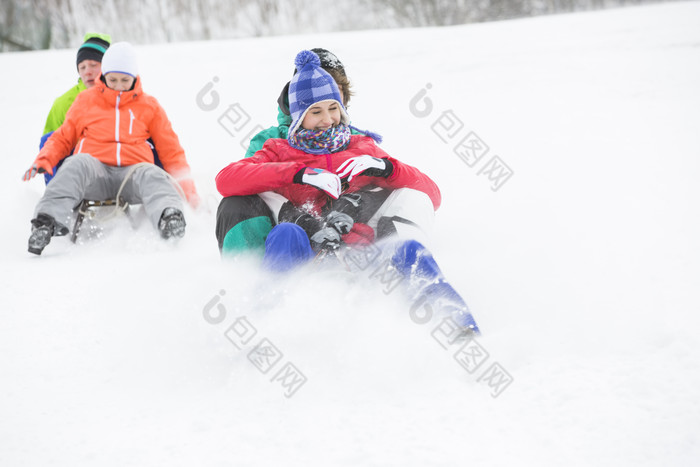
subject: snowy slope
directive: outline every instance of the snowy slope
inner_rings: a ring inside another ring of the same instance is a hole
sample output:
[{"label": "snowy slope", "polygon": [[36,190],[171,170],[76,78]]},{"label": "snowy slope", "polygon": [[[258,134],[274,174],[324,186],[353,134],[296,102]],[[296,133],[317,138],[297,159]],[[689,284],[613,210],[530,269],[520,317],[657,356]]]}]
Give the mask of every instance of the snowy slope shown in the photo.
[{"label": "snowy slope", "polygon": [[[25,252],[32,209],[44,190],[42,181],[19,181],[32,160],[50,103],[75,79],[74,50],[0,54],[0,150],[5,162],[0,185],[3,207],[0,355],[0,466],[454,465],[691,466],[700,464],[700,345],[696,336],[700,321],[698,185],[700,134],[700,1],[678,3],[448,28],[382,31],[138,47],[144,89],[160,99],[185,147],[207,209],[188,213],[188,234],[177,246],[162,242],[146,227],[133,233],[125,222],[111,222],[104,236],[77,246],[56,238],[40,258]],[[458,349],[444,350],[431,334],[437,324],[419,325],[409,318],[409,305],[366,274],[353,285],[314,273],[274,283],[249,263],[225,264],[219,260],[213,229],[218,197],[212,179],[220,168],[243,155],[241,144],[247,132],[274,124],[277,94],[290,75],[297,51],[320,46],[333,50],[343,60],[357,93],[348,109],[356,126],[383,133],[385,150],[431,174],[444,192],[432,249],[447,275],[467,298],[485,335],[478,342],[487,359],[460,360]],[[258,369],[246,356],[264,338],[282,354],[274,367]],[[478,161],[463,148],[476,134],[490,150]],[[307,378],[303,386],[275,376],[289,363]],[[231,341],[252,330],[258,331],[239,351]],[[507,179],[491,167],[500,160],[513,172]],[[502,380],[488,379],[488,369],[504,371]],[[251,121],[235,120],[243,109]]]}]

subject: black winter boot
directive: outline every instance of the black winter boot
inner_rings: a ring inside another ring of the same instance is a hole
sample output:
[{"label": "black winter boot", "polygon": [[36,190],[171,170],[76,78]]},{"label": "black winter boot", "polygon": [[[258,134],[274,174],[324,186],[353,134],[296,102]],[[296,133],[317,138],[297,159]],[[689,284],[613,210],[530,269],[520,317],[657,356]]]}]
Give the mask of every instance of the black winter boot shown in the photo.
[{"label": "black winter boot", "polygon": [[159,221],[158,228],[163,238],[167,239],[172,237],[176,237],[180,238],[184,236],[186,224],[183,214],[179,209],[173,208],[166,208],[163,212]]},{"label": "black winter boot", "polygon": [[53,236],[56,229],[56,223],[53,217],[43,213],[39,213],[36,218],[31,221],[32,225],[32,231],[28,243],[28,251],[33,254],[40,255],[45,247],[49,244],[52,236]]}]

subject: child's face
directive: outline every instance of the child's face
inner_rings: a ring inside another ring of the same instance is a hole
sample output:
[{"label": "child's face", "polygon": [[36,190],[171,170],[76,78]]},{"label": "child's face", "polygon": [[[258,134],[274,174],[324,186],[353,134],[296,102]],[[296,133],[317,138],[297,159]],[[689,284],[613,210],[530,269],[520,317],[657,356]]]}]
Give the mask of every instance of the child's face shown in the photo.
[{"label": "child's face", "polygon": [[106,85],[111,89],[118,91],[126,91],[130,90],[134,83],[135,78],[130,75],[123,73],[116,72],[112,72],[105,75]]},{"label": "child's face", "polygon": [[79,75],[85,85],[89,89],[95,85],[96,81],[100,77],[101,73],[101,63],[97,61],[93,60],[86,59],[81,62],[78,66]]},{"label": "child's face", "polygon": [[328,101],[323,101],[315,104],[309,108],[305,115],[301,125],[305,130],[325,130],[331,127],[335,127],[340,123],[341,115],[339,103],[333,100]]}]

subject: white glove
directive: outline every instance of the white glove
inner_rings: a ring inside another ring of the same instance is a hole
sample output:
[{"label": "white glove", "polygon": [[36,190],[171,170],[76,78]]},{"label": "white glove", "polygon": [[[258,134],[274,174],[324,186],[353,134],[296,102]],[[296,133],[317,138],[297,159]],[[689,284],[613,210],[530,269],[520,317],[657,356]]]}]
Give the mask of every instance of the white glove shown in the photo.
[{"label": "white glove", "polygon": [[321,169],[307,167],[303,171],[301,179],[301,183],[313,186],[323,191],[333,198],[338,199],[341,192],[341,184],[340,177],[334,173]]},{"label": "white glove", "polygon": [[388,166],[386,160],[367,155],[362,155],[351,158],[345,161],[337,170],[338,175],[341,179],[348,176],[348,182],[351,181],[354,176],[362,174],[368,176],[387,176],[390,174],[385,174]]}]

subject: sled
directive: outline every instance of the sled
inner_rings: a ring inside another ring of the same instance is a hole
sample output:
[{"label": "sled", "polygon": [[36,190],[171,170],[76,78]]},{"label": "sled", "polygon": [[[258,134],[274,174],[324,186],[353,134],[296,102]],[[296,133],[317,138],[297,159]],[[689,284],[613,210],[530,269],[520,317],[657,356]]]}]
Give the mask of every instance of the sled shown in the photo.
[{"label": "sled", "polygon": [[129,203],[125,202],[123,198],[118,199],[102,200],[89,200],[85,199],[81,202],[76,210],[76,218],[71,233],[71,242],[76,243],[82,225],[85,218],[94,219],[97,217],[97,212],[102,208],[112,208],[114,211],[101,219],[104,220],[117,215],[121,213],[125,214],[131,225],[134,229],[138,226],[131,212]]}]

